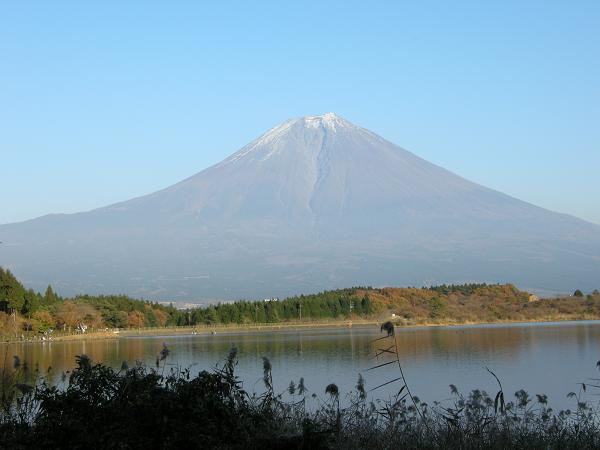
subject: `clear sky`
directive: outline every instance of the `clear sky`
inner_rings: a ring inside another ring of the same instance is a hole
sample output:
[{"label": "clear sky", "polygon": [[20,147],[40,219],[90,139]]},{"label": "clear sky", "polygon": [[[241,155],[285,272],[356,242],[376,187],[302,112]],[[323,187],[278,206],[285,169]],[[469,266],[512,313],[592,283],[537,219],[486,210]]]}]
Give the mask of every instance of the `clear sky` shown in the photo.
[{"label": "clear sky", "polygon": [[463,2],[345,1],[299,2],[125,2],[7,1],[0,4],[0,223],[19,221],[52,212],[72,212],[90,209],[162,189],[223,159],[269,128],[288,118],[332,111],[375,132],[422,157],[477,182],[538,205],[600,223],[600,1],[531,1]]}]

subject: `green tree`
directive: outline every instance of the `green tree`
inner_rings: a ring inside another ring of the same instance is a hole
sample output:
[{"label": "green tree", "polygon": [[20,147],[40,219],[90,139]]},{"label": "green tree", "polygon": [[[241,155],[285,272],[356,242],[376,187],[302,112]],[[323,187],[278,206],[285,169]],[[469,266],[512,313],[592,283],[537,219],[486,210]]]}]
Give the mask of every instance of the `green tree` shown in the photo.
[{"label": "green tree", "polygon": [[25,290],[23,286],[14,276],[10,271],[0,268],[0,311],[4,311],[10,313],[21,311],[25,302]]},{"label": "green tree", "polygon": [[157,326],[157,322],[156,317],[154,313],[154,311],[151,307],[147,307],[144,311],[144,326],[151,327],[155,327]]},{"label": "green tree", "polygon": [[361,307],[363,314],[367,314],[367,315],[372,313],[372,304],[370,299],[367,293],[366,292],[361,302]]},{"label": "green tree", "polygon": [[102,316],[104,321],[108,327],[115,328],[126,328],[128,325],[128,316],[125,311],[121,311],[114,309],[107,309],[102,312]]},{"label": "green tree", "polygon": [[445,309],[445,305],[442,299],[438,296],[434,296],[428,301],[429,305],[430,314],[429,314],[431,318],[438,318],[444,315]]},{"label": "green tree", "polygon": [[21,309],[21,313],[26,316],[30,316],[31,314],[36,312],[39,310],[41,303],[41,296],[30,289],[25,292],[23,305]]},{"label": "green tree", "polygon": [[256,302],[255,306],[256,308],[255,314],[256,318],[255,317],[255,322],[260,323],[266,323],[267,321],[267,317],[265,312],[264,303],[260,302]]},{"label": "green tree", "polygon": [[218,314],[214,306],[213,307],[212,305],[207,308],[205,318],[206,323],[210,325],[211,324],[219,323],[218,322]]},{"label": "green tree", "polygon": [[44,304],[49,305],[55,304],[58,300],[58,298],[50,285],[48,285],[43,298]]}]

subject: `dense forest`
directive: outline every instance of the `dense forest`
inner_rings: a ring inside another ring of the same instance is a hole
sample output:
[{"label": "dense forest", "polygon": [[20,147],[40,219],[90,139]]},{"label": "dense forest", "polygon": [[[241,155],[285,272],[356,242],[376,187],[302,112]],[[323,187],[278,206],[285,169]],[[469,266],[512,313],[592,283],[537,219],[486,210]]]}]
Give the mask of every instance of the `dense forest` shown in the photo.
[{"label": "dense forest", "polygon": [[119,328],[245,324],[311,321],[333,319],[388,318],[392,316],[397,324],[429,324],[543,320],[586,319],[600,318],[600,294],[597,290],[587,295],[577,290],[573,296],[542,300],[509,284],[501,285],[474,284],[437,286],[426,288],[384,288],[358,287],[297,296],[279,300],[225,302],[187,310],[180,310],[171,305],[135,299],[122,295],[81,295],[71,298],[62,298],[49,286],[43,294],[24,287],[10,271],[0,268],[0,335],[13,336],[47,333],[51,330],[74,332]]},{"label": "dense forest", "polygon": [[135,299],[122,295],[104,295],[100,296],[82,295],[71,298],[61,298],[49,285],[44,295],[25,288],[10,271],[0,268],[0,334],[8,335],[26,332],[46,332],[51,329],[68,331],[99,330],[106,328],[134,328],[197,325],[272,323],[295,320],[329,319],[355,317],[367,317],[375,312],[367,294],[357,299],[355,289],[346,289],[290,298],[282,300],[274,299],[267,301],[241,301],[211,305],[201,308],[181,310],[169,305]]},{"label": "dense forest", "polygon": [[43,333],[49,330],[58,330],[71,331],[88,329],[117,328],[137,328],[151,326],[163,326],[175,323],[178,313],[174,307],[146,301],[136,300],[123,295],[105,296],[92,296],[84,295],[71,298],[63,298],[55,293],[52,287],[48,286],[44,294],[38,293],[24,287],[10,271],[0,268],[0,334],[10,334],[30,331]]}]

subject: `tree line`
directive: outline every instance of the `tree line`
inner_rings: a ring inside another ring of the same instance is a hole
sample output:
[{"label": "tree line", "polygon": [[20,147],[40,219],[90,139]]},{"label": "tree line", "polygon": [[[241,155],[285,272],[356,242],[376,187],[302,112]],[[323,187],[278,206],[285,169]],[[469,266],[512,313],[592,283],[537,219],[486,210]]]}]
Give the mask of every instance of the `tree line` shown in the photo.
[{"label": "tree line", "polygon": [[80,295],[70,298],[62,298],[49,285],[43,294],[24,287],[10,271],[0,268],[0,335],[18,336],[22,332],[43,333],[53,330],[73,331],[86,329],[121,328],[141,328],[150,327],[277,323],[282,322],[361,318],[393,315],[396,321],[403,324],[491,322],[506,320],[538,320],[591,319],[600,318],[600,294],[597,290],[585,296],[579,290],[572,296],[541,300],[508,284],[483,284],[443,285],[424,288],[383,288],[359,287],[320,292],[316,294],[295,296],[280,300],[248,301],[224,302],[186,310],[177,309],[173,304],[164,304],[131,298],[124,295]]},{"label": "tree line", "polygon": [[272,323],[294,320],[317,320],[369,316],[375,311],[367,293],[357,299],[355,294],[358,288],[336,290],[310,295],[301,295],[281,300],[273,299],[266,301],[239,301],[228,303],[221,303],[193,309],[181,310],[174,306],[132,298],[124,295],[80,295],[70,298],[63,298],[49,285],[43,294],[26,288],[11,272],[0,267],[0,335],[18,334],[24,332],[46,332],[50,330],[73,331],[77,329],[128,328],[232,324]]},{"label": "tree line", "polygon": [[105,295],[99,296],[81,295],[71,298],[62,298],[49,285],[43,294],[24,287],[11,272],[0,267],[0,334],[18,334],[25,331],[44,332],[51,330],[73,331],[79,327],[98,329],[107,328],[135,328],[172,325],[176,323],[178,311],[171,305],[167,306],[152,302],[133,299],[123,295]]},{"label": "tree line", "polygon": [[217,324],[273,323],[295,320],[348,318],[353,316],[362,317],[370,315],[375,311],[367,293],[360,298],[355,297],[356,288],[331,291],[327,291],[311,295],[302,295],[288,298],[283,300],[271,299],[263,301],[239,301],[231,303],[222,303],[202,308],[193,309],[177,316],[177,325]]}]

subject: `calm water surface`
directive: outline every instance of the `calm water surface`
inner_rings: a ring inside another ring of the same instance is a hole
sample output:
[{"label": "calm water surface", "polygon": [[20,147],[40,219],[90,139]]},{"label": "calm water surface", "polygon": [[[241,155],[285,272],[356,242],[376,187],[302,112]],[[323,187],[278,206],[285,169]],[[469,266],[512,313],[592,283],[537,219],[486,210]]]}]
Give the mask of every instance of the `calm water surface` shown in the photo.
[{"label": "calm water surface", "polygon": [[[309,391],[323,397],[326,384],[335,382],[343,393],[353,390],[359,373],[364,375],[368,389],[398,376],[394,364],[375,371],[365,371],[377,362],[373,357],[377,349],[387,341],[373,341],[382,335],[376,327],[320,330],[278,331],[259,333],[238,333],[168,337],[129,337],[117,339],[61,342],[3,344],[0,349],[12,361],[12,355],[18,355],[32,367],[37,363],[43,372],[51,365],[56,378],[63,371],[73,368],[75,355],[85,353],[95,361],[119,367],[124,360],[131,364],[141,360],[152,366],[165,341],[171,352],[167,362],[185,367],[192,366],[192,374],[221,364],[232,346],[237,347],[239,362],[237,372],[248,391],[262,392],[262,356],[271,359],[276,390],[284,391],[291,380],[298,381],[302,376]],[[578,384],[600,375],[595,366],[600,357],[600,322],[564,322],[557,323],[397,329],[397,338],[405,374],[414,394],[427,401],[451,399],[448,384],[455,384],[463,394],[478,387],[494,395],[498,388],[484,367],[492,369],[502,381],[507,394],[522,388],[531,394],[546,393],[555,408],[572,407],[573,400],[566,400],[566,393],[579,390]],[[401,386],[391,385],[371,393],[375,398],[387,398]],[[592,392],[587,398],[597,401]]]}]

